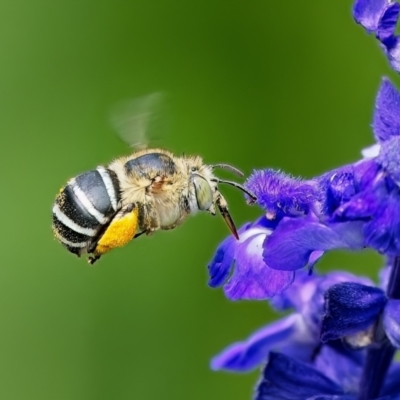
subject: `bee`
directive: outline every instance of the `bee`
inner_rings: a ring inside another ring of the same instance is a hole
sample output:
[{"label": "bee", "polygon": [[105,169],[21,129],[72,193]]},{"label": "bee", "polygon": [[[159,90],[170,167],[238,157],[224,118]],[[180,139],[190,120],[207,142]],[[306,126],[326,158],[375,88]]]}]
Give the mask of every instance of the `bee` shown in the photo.
[{"label": "bee", "polygon": [[201,211],[205,211],[215,216],[217,208],[234,236],[239,239],[237,231],[228,209],[227,203],[218,188],[219,183],[230,184],[247,194],[250,203],[257,201],[255,195],[239,183],[218,178],[214,174],[214,169],[219,168],[225,169],[243,177],[242,173],[234,167],[227,164],[206,165],[200,156],[177,156],[164,149],[157,148],[139,150],[128,156],[117,158],[106,166],[100,166],[93,170],[85,172],[69,180],[56,197],[52,211],[53,215],[52,227],[55,238],[69,251],[79,257],[85,253],[89,253],[88,262],[92,265],[104,254],[115,248],[123,246],[143,234],[150,235],[159,230],[171,230],[182,224],[189,215]]}]

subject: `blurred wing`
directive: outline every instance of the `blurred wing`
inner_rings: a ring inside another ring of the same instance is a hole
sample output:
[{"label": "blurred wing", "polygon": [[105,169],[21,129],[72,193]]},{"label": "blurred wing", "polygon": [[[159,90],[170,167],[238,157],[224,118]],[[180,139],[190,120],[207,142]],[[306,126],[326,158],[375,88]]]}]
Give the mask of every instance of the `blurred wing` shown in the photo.
[{"label": "blurred wing", "polygon": [[138,149],[142,149],[148,147],[149,143],[154,141],[164,135],[167,129],[167,113],[165,109],[164,98],[163,93],[156,92],[142,97],[125,100],[115,105],[111,111],[110,116],[110,123],[122,140],[132,147]]}]

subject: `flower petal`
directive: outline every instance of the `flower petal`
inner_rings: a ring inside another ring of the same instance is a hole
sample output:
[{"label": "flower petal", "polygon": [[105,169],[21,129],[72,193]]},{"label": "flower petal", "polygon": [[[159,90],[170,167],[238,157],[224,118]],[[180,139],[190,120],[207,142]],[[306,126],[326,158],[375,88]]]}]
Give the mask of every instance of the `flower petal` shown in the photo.
[{"label": "flower petal", "polygon": [[353,15],[357,23],[361,24],[368,32],[374,32],[377,38],[382,44],[391,66],[395,71],[400,72],[400,43],[399,36],[395,36],[396,26],[398,21],[400,10],[400,5],[396,2],[389,0],[357,0],[353,9]]},{"label": "flower petal", "polygon": [[400,4],[396,2],[387,5],[383,11],[379,19],[377,29],[376,35],[379,40],[387,47],[391,47],[393,43],[395,31],[399,16],[400,10]]},{"label": "flower petal", "polygon": [[385,331],[392,344],[397,348],[400,348],[400,300],[389,299],[384,311],[383,318],[383,322]]},{"label": "flower petal", "polygon": [[306,313],[310,308],[310,302],[313,301],[313,297],[320,285],[320,283],[324,278],[316,274],[310,275],[308,271],[304,270],[301,270],[296,272],[295,279],[291,286],[285,291],[269,300],[269,304],[278,311],[283,311],[289,309],[293,309],[299,313],[303,314],[306,309]]},{"label": "flower petal", "polygon": [[391,396],[387,399],[392,400],[400,400],[400,363],[392,363],[388,373],[385,379],[385,383],[383,387],[381,392],[381,396]]},{"label": "flower petal", "polygon": [[315,337],[320,338],[321,332],[321,322],[325,313],[325,294],[329,288],[337,284],[345,282],[354,282],[365,285],[373,285],[374,283],[369,278],[357,276],[343,271],[333,271],[325,275],[318,276],[319,280],[315,279],[315,289],[311,291],[309,287],[304,288],[303,293],[307,290],[313,293],[308,302],[304,302],[303,310],[300,311],[302,314],[306,324]]},{"label": "flower petal", "polygon": [[355,193],[354,170],[353,166],[346,166],[329,172],[318,178],[318,181],[321,192],[326,193],[323,208],[323,213],[330,215],[342,204],[350,200]]},{"label": "flower petal", "polygon": [[324,251],[342,248],[359,249],[364,246],[364,242],[362,234],[362,223],[356,222],[350,222],[335,224],[327,226],[309,218],[284,218],[279,224],[276,229],[265,241],[263,254],[265,263],[274,269],[290,271],[299,269],[304,267],[308,264],[312,252],[317,251]]},{"label": "flower petal", "polygon": [[227,237],[221,244],[218,248],[213,258],[209,264],[208,267],[210,278],[208,284],[212,287],[218,287],[222,285],[226,280],[229,275],[234,262],[235,248],[234,237]]},{"label": "flower petal", "polygon": [[381,201],[371,221],[366,224],[365,223],[364,232],[366,244],[381,253],[394,256],[400,253],[400,196],[396,193],[391,193],[386,199]]},{"label": "flower petal", "polygon": [[218,248],[213,258],[208,267],[210,276],[209,285],[213,287],[221,286],[225,283],[224,290],[227,297],[232,300],[251,299],[266,299],[280,293],[288,287],[294,281],[294,273],[285,271],[277,271],[270,268],[265,263],[262,256],[263,248],[263,243],[266,237],[272,233],[272,229],[277,225],[275,220],[269,220],[264,216],[252,224],[247,224],[240,228],[238,232],[240,239],[236,240],[231,236],[225,239]]},{"label": "flower petal", "polygon": [[[294,314],[266,326],[253,333],[249,338],[242,342],[234,343],[212,359],[210,367],[214,370],[225,370],[237,372],[245,372],[253,369],[257,367],[266,360],[270,351],[275,350],[286,349],[285,353],[298,358],[306,360],[310,358],[313,351],[318,343],[314,340],[310,340],[303,325],[304,324],[299,314]],[[293,346],[288,346],[290,342]]]},{"label": "flower petal", "polygon": [[364,358],[364,352],[346,349],[341,341],[334,342],[334,346],[322,346],[320,351],[316,357],[314,363],[315,368],[325,374],[325,376],[329,378],[343,388],[345,392],[355,393],[358,391]]},{"label": "flower petal", "polygon": [[322,321],[321,330],[321,340],[325,342],[338,339],[355,334],[366,329],[372,325],[376,320],[386,303],[386,298],[383,291],[377,287],[367,286],[353,282],[345,282],[334,285],[328,289],[325,295],[325,314]]},{"label": "flower petal", "polygon": [[378,142],[381,142],[386,140],[393,136],[400,136],[400,94],[388,79],[384,78],[379,89],[375,104],[375,110],[373,120],[373,128],[375,137]]},{"label": "flower petal", "polygon": [[349,201],[337,209],[333,215],[332,218],[333,221],[348,221],[367,220],[373,216],[379,206],[379,199],[376,194],[373,190],[369,190],[357,194]]},{"label": "flower petal", "polygon": [[[233,266],[237,245],[240,243],[231,235],[230,235],[221,243],[216,252],[208,267],[210,279],[208,283],[210,287],[219,287],[225,282],[229,275]],[[239,235],[243,233],[251,227],[252,223],[248,223],[243,226],[238,231]]]},{"label": "flower petal", "polygon": [[282,354],[276,353],[270,353],[269,361],[264,370],[262,379],[257,388],[255,400],[275,400],[280,399],[301,400],[308,399],[313,396],[343,395],[342,389],[331,380],[309,365],[302,363]]},{"label": "flower petal", "polygon": [[[348,394],[344,394],[346,395],[318,395],[310,397],[307,399],[305,400],[356,400],[356,398],[354,395]],[[396,399],[392,399],[384,398],[386,399],[381,398],[376,400],[398,400]]]},{"label": "flower petal", "polygon": [[294,272],[290,271],[278,271],[270,268],[265,263],[262,256],[263,248],[263,243],[267,235],[264,233],[259,233],[250,237],[238,246],[235,259],[236,259],[234,272],[228,282],[224,287],[225,294],[230,300],[253,299],[261,300],[270,298],[286,289],[294,281]]},{"label": "flower petal", "polygon": [[[353,165],[354,170],[354,174],[357,187],[357,192],[361,192],[370,189],[374,184],[377,178],[381,171],[381,167],[376,163],[375,158],[373,159],[362,160]],[[382,145],[378,144],[379,151]]]},{"label": "flower petal", "polygon": [[379,155],[375,161],[387,172],[398,186],[400,182],[400,135],[398,136],[392,137],[385,141],[381,146],[381,150]]},{"label": "flower petal", "polygon": [[364,27],[368,31],[375,31],[378,26],[379,20],[387,4],[387,0],[358,0],[354,2],[353,12],[353,16],[356,22]]},{"label": "flower petal", "polygon": [[392,42],[390,48],[386,48],[386,54],[388,58],[389,62],[391,66],[396,72],[400,73],[400,43],[399,36],[395,36],[397,37],[394,37]]}]

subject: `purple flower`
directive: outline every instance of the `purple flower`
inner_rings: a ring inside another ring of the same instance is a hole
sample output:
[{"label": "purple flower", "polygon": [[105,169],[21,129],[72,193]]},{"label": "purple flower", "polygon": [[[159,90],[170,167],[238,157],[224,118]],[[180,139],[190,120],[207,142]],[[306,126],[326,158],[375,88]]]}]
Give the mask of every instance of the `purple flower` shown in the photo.
[{"label": "purple flower", "polygon": [[[261,379],[257,386],[254,400],[356,400],[360,398],[358,388],[362,363],[355,358],[330,347],[324,347],[313,363],[305,363],[280,353],[271,353],[267,365],[263,371]],[[389,372],[380,396],[373,398],[377,400],[400,400],[399,390],[400,374],[399,365],[394,364]]]},{"label": "purple flower", "polygon": [[384,51],[392,67],[395,71],[400,72],[400,49],[399,36],[395,34],[396,26],[398,21],[400,10],[400,5],[396,2],[389,0],[356,0],[353,10],[353,15],[357,23],[361,25],[369,32],[374,34],[381,44]]},{"label": "purple flower", "polygon": [[[258,330],[245,341],[235,343],[213,358],[211,365],[214,370],[225,370],[233,372],[246,372],[266,363],[262,378],[258,384],[254,399],[259,400],[302,400],[306,399],[355,400],[359,398],[359,390],[363,388],[364,370],[369,361],[366,350],[376,348],[379,353],[385,352],[386,347],[392,355],[390,345],[385,344],[389,338],[393,346],[400,348],[400,300],[388,299],[382,289],[373,286],[372,282],[368,279],[341,272],[333,272],[324,276],[300,274],[290,288],[270,301],[277,310],[294,309],[293,313]],[[377,380],[377,388],[381,395],[372,398],[379,400],[400,400],[400,366],[393,363],[388,372],[382,367],[385,379]]]},{"label": "purple flower", "polygon": [[[324,293],[324,314],[321,321],[320,330],[320,338],[323,343],[333,340],[341,339],[346,341],[351,345],[359,348],[368,346],[372,343],[388,339],[393,347],[400,348],[400,300],[392,297],[392,289],[382,282],[381,288],[375,286],[370,282],[353,279],[346,281],[338,282],[330,286]],[[383,277],[386,282],[388,272],[392,274],[393,266],[389,266],[384,269]]]},{"label": "purple flower", "polygon": [[344,282],[333,286],[326,292],[325,297],[326,313],[324,316],[321,329],[321,340],[324,342],[331,340],[339,339],[366,330],[374,324],[386,303],[386,297],[381,289],[352,282]]},{"label": "purple flower", "polygon": [[[269,299],[272,306],[281,311],[292,310],[291,314],[258,330],[247,339],[233,344],[216,356],[211,363],[212,369],[245,372],[265,364],[254,398],[260,400],[400,400],[400,365],[393,362],[395,353],[400,347],[400,94],[388,79],[383,79],[376,99],[372,127],[376,144],[362,151],[363,159],[308,180],[293,177],[271,169],[254,171],[245,184],[256,196],[258,204],[266,213],[254,223],[248,223],[239,230],[240,240],[229,237],[218,248],[209,266],[210,286],[222,286],[228,299]],[[400,4],[391,0],[356,0],[353,9],[354,19],[379,40],[393,68],[400,73],[400,36],[394,34],[400,13]],[[333,272],[324,276],[312,275],[314,264],[327,251],[335,249],[363,250],[366,246],[386,256],[387,265],[381,272],[381,285],[377,288],[370,280],[341,272]]]},{"label": "purple flower", "polygon": [[322,319],[321,328],[321,341],[326,342],[338,339],[346,339],[352,346],[361,348],[370,345],[373,341],[378,339],[373,337],[377,335],[378,331],[375,325],[378,321],[383,311],[385,310],[384,315],[388,315],[390,322],[385,321],[379,326],[380,336],[393,332],[396,334],[400,326],[400,315],[396,311],[397,300],[387,300],[385,293],[380,289],[370,285],[366,285],[355,282],[342,282],[332,286],[325,292],[325,313]]},{"label": "purple flower", "polygon": [[[321,322],[326,319],[325,300],[324,295],[329,288],[350,282],[361,287],[371,287],[372,283],[369,279],[359,277],[343,272],[333,272],[324,276],[300,274],[290,288],[280,295],[274,297],[271,303],[277,310],[295,309],[293,313],[286,317],[265,326],[255,332],[245,341],[232,344],[213,359],[211,365],[214,370],[226,370],[236,372],[244,372],[255,368],[266,361],[270,351],[278,351],[302,361],[310,362],[316,351],[320,346]],[[349,318],[357,321],[357,317],[366,310],[367,305],[363,308],[352,312]],[[367,318],[366,325],[370,324],[376,320],[377,316],[375,312],[371,317]],[[377,288],[378,294],[382,292]],[[326,325],[330,326],[328,320]],[[365,328],[363,324],[360,329]]]},{"label": "purple flower", "polygon": [[232,300],[249,299],[265,299],[273,296],[290,286],[294,279],[294,272],[290,271],[279,271],[268,267],[265,263],[262,256],[263,250],[263,244],[275,227],[275,222],[262,217],[253,224],[249,223],[240,228],[238,232],[240,239],[236,240],[234,237],[230,236],[221,243],[208,267],[210,276],[209,285],[212,287],[218,287],[223,285],[224,291],[227,297]]},{"label": "purple flower", "polygon": [[[318,187],[317,191],[299,214],[289,213],[280,217],[273,232],[264,244],[263,258],[266,264],[271,268],[287,271],[294,271],[308,265],[310,255],[316,252],[323,252],[334,249],[343,249],[358,250],[369,247],[385,255],[396,256],[400,251],[400,95],[388,80],[384,78],[376,100],[373,127],[377,142],[373,152],[367,152],[372,156],[350,165],[334,170],[307,182],[307,187]],[[259,173],[248,179],[249,188],[255,188],[254,176],[261,181],[266,179],[264,175]],[[288,203],[286,194],[283,194],[284,201]],[[267,187],[262,183],[258,183],[258,187]],[[263,201],[262,205],[268,206],[268,202]],[[263,198],[269,198],[269,194],[264,194]],[[280,205],[280,199],[275,200]]]},{"label": "purple flower", "polygon": [[290,354],[294,357],[301,360],[309,360],[319,344],[318,339],[311,336],[300,314],[294,314],[270,324],[258,330],[243,342],[237,342],[228,347],[212,359],[210,367],[214,370],[224,370],[234,372],[246,372],[258,367],[266,361],[271,350],[279,350],[286,354]]},{"label": "purple flower", "polygon": [[288,288],[295,278],[293,272],[306,266],[310,269],[324,252],[335,249],[360,250],[368,246],[383,254],[396,256],[400,250],[400,95],[388,80],[384,78],[377,97],[373,124],[376,143],[373,156],[334,170],[307,181],[294,178],[272,170],[255,171],[245,184],[257,196],[259,205],[265,209],[266,215],[254,223],[245,225],[239,230],[240,240],[229,237],[221,244],[209,266],[210,286],[215,287],[223,285],[228,299],[263,299],[270,298]]}]

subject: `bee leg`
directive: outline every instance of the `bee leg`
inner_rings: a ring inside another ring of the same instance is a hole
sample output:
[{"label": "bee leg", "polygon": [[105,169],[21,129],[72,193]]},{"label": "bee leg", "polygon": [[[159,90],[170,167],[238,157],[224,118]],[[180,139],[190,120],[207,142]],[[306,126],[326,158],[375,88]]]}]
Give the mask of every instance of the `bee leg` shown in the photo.
[{"label": "bee leg", "polygon": [[141,232],[134,234],[136,235],[132,238],[135,239],[139,237],[145,233],[147,232],[145,231],[141,231]]},{"label": "bee leg", "polygon": [[160,223],[158,213],[153,201],[148,201],[145,203],[139,204],[138,209],[139,207],[139,226],[142,231],[148,235],[150,235],[156,231],[160,229]]},{"label": "bee leg", "polygon": [[216,205],[212,204],[209,209],[208,211],[212,216],[216,216],[216,213],[215,206]]},{"label": "bee leg", "polygon": [[239,236],[237,232],[236,227],[232,219],[228,209],[227,202],[219,191],[214,192],[216,196],[215,198],[215,202],[221,214],[233,235],[237,240],[239,240]]},{"label": "bee leg", "polygon": [[89,264],[92,265],[98,260],[102,257],[99,255],[97,256],[89,256],[87,261],[88,261]]},{"label": "bee leg", "polygon": [[92,252],[94,255],[88,258],[88,262],[91,264],[95,263],[103,254],[117,247],[121,247],[125,245],[134,238],[138,225],[138,220],[139,208],[134,204],[128,204],[118,211],[107,227],[105,231],[96,244],[96,246]]}]

